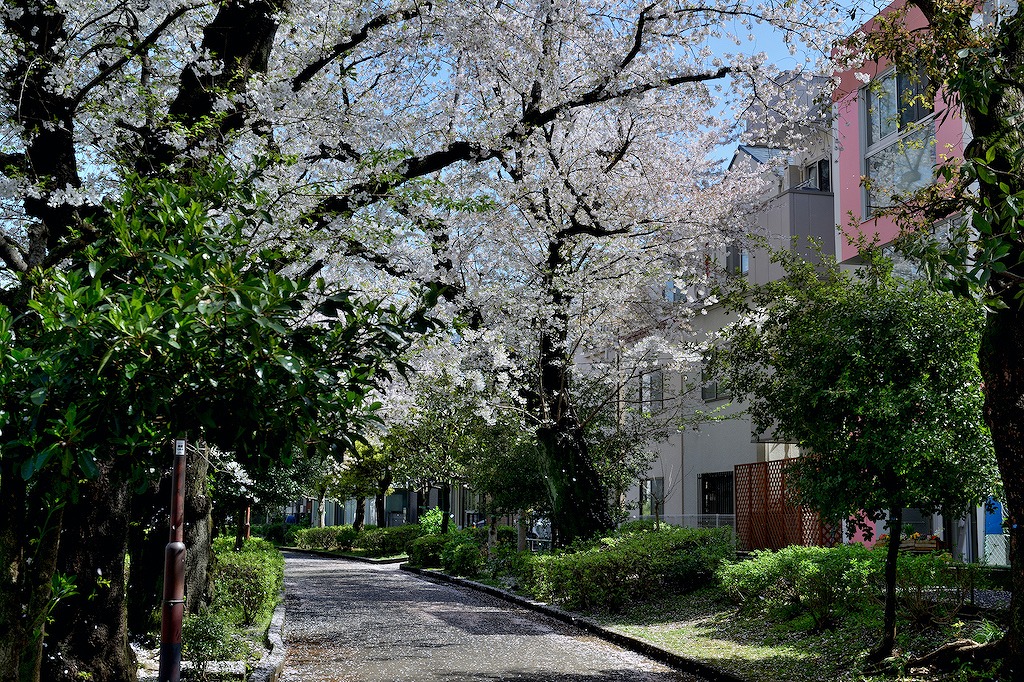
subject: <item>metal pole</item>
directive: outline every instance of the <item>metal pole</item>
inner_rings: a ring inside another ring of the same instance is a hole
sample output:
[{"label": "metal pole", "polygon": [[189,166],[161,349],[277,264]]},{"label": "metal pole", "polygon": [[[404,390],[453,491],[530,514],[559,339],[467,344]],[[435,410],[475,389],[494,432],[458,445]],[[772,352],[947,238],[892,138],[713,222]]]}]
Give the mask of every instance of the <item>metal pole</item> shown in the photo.
[{"label": "metal pole", "polygon": [[185,472],[185,457],[186,441],[178,438],[175,442],[174,466],[172,476],[172,499],[169,542],[165,550],[165,559],[160,656],[158,682],[180,682],[182,620],[184,613],[185,546],[183,542]]}]

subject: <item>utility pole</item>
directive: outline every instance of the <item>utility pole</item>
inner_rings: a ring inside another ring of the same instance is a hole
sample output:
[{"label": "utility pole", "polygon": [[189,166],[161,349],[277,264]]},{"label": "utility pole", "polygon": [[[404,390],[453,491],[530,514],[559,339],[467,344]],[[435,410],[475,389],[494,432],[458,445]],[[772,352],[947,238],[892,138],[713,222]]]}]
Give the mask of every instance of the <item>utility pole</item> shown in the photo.
[{"label": "utility pole", "polygon": [[174,464],[172,474],[172,492],[169,541],[165,550],[164,583],[161,628],[161,642],[158,681],[163,682],[180,682],[182,638],[182,625],[184,610],[185,545],[183,541],[185,475],[186,467],[186,441],[178,438],[175,442]]}]

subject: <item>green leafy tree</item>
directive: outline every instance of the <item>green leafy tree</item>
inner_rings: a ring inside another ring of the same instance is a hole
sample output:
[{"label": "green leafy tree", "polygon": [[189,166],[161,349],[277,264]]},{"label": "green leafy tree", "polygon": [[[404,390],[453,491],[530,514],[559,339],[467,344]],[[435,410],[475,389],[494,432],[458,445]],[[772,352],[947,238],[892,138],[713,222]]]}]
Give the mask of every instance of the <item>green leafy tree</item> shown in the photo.
[{"label": "green leafy tree", "polygon": [[[981,360],[985,397],[985,419],[991,431],[1003,486],[1004,505],[1009,517],[1008,527],[1013,590],[1006,638],[982,651],[951,648],[946,659],[1002,654],[1005,676],[1018,681],[1024,675],[1024,569],[1024,409],[1024,268],[1024,91],[1024,18],[1017,3],[984,3],[985,16],[976,16],[976,3],[911,0],[905,6],[893,8],[866,37],[866,50],[870,56],[888,59],[904,72],[926,74],[932,89],[938,88],[961,111],[973,134],[962,159],[942,159],[936,173],[943,182],[900,200],[891,212],[906,230],[908,253],[919,258],[935,281],[964,296],[985,301],[987,310]],[[934,240],[933,227],[951,216],[967,216],[953,222],[951,233]],[[910,30],[906,20],[913,11],[922,13],[926,24]]]},{"label": "green leafy tree", "polygon": [[393,489],[395,467],[400,464],[399,453],[386,448],[359,441],[345,456],[335,490],[339,499],[356,498],[356,508],[353,526],[358,530],[362,528],[365,520],[365,503],[367,498],[374,497],[376,516],[378,525],[382,525],[385,518],[385,505],[386,497]]},{"label": "green leafy tree", "polygon": [[[374,405],[364,401],[365,392],[388,377],[410,334],[424,330],[423,320],[398,307],[363,301],[352,291],[331,291],[324,283],[278,273],[288,262],[287,254],[253,247],[248,227],[251,216],[266,217],[243,181],[216,168],[189,178],[186,186],[169,181],[138,181],[107,209],[98,230],[104,235],[75,252],[58,268],[32,270],[19,285],[27,312],[16,316],[0,308],[3,439],[0,461],[0,560],[15,578],[0,587],[0,668],[30,679],[65,680],[88,674],[105,679],[127,679],[133,671],[125,627],[125,558],[131,494],[164,469],[164,445],[182,432],[215,443],[251,472],[266,471],[329,414],[337,439],[353,439],[373,418]],[[54,576],[69,576],[75,585],[55,607]],[[53,656],[41,657],[44,635]]]},{"label": "green leafy tree", "polygon": [[434,373],[417,375],[410,385],[410,394],[389,417],[388,429],[381,446],[403,462],[403,477],[425,489],[440,485],[439,506],[443,513],[441,533],[447,533],[449,529],[452,486],[466,480],[466,466],[478,444],[478,426],[483,420],[476,412],[480,405],[479,397],[444,370]]},{"label": "green leafy tree", "polygon": [[893,277],[889,263],[871,257],[866,269],[853,276],[841,272],[833,262],[817,268],[787,255],[787,276],[753,292],[745,318],[723,332],[722,346],[712,355],[713,374],[728,381],[738,399],[746,400],[756,429],[801,446],[803,453],[793,468],[798,499],[827,518],[871,531],[867,523],[886,518],[891,537],[886,558],[886,597],[882,638],[873,656],[879,660],[891,654],[896,630],[896,562],[904,507],[958,517],[990,495],[997,476],[988,429],[984,425],[978,351],[984,320],[980,306],[931,289],[924,281],[909,282]]}]

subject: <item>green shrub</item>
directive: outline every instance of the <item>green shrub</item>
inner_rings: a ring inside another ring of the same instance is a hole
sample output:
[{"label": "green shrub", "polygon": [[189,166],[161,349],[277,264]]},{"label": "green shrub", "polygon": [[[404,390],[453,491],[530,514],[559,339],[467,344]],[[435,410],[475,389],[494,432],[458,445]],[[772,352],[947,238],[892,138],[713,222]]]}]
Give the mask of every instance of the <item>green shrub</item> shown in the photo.
[{"label": "green shrub", "polygon": [[282,522],[254,525],[251,528],[252,535],[262,538],[276,545],[283,545],[288,544],[288,526]]},{"label": "green shrub", "polygon": [[493,579],[509,579],[514,583],[518,583],[526,568],[526,564],[533,555],[530,551],[518,551],[514,544],[500,543],[488,553],[486,560],[486,570]]},{"label": "green shrub", "polygon": [[409,545],[409,552],[410,563],[414,566],[420,567],[437,568],[441,567],[441,554],[450,537],[442,535],[423,535],[412,541]]},{"label": "green shrub", "polygon": [[[647,531],[653,531],[655,527],[654,519],[635,519],[621,523],[616,530],[617,535],[632,533]],[[661,524],[664,528],[667,524]]]},{"label": "green shrub", "polygon": [[363,532],[357,539],[355,544],[366,551],[368,555],[376,557],[394,556],[406,553],[409,544],[423,533],[423,527],[418,524],[407,524],[407,525],[385,528],[372,528]]},{"label": "green shrub", "polygon": [[939,552],[916,554],[901,552],[897,566],[897,593],[900,608],[909,619],[922,625],[952,622],[970,597],[972,583],[976,583],[981,569],[977,564],[964,564],[954,561],[949,553]]},{"label": "green shrub", "polygon": [[425,535],[437,535],[441,534],[442,525],[444,513],[438,506],[427,511],[418,518],[418,525],[420,525]]},{"label": "green shrub", "polygon": [[335,527],[326,527],[306,528],[297,531],[294,535],[296,546],[302,549],[320,550],[324,551],[337,549],[337,532]]},{"label": "green shrub", "polygon": [[253,538],[246,542],[241,551],[233,551],[233,540],[229,538],[220,538],[214,542],[216,559],[214,577],[216,592],[214,606],[226,613],[234,614],[237,621],[245,625],[252,625],[259,617],[268,617],[276,604],[283,582],[283,557],[271,544],[263,540]]},{"label": "green shrub", "polygon": [[350,550],[356,543],[360,534],[352,525],[343,525],[341,526],[335,526],[335,543],[338,548],[342,550]]},{"label": "green shrub", "polygon": [[500,545],[507,545],[516,546],[518,541],[518,532],[515,527],[507,525],[499,525],[497,528],[497,543]]},{"label": "green shrub", "polygon": [[451,574],[468,577],[474,577],[482,570],[484,563],[484,555],[480,546],[475,540],[471,533],[463,531],[449,534],[449,538],[441,553],[441,564],[444,571]]},{"label": "green shrub", "polygon": [[571,609],[617,611],[628,602],[647,599],[666,590],[692,590],[709,583],[720,563],[734,553],[731,529],[695,529],[673,528],[656,532],[636,532],[604,538],[596,542],[581,543],[562,553],[540,556],[528,561],[522,560],[520,584],[539,598],[554,600]]},{"label": "green shrub", "polygon": [[250,655],[249,646],[242,635],[225,619],[223,613],[213,610],[196,615],[186,615],[182,624],[182,657],[192,663],[195,679],[202,681],[207,680],[207,666],[211,661],[234,660],[243,660]]},{"label": "green shrub", "polygon": [[882,564],[878,560],[878,554],[856,544],[829,548],[792,546],[775,552],[767,551],[754,552],[750,559],[720,567],[718,574],[720,585],[747,610],[766,609],[783,609],[789,617],[807,612],[818,629],[832,626],[842,614],[859,610],[877,593],[877,585],[881,577]]}]

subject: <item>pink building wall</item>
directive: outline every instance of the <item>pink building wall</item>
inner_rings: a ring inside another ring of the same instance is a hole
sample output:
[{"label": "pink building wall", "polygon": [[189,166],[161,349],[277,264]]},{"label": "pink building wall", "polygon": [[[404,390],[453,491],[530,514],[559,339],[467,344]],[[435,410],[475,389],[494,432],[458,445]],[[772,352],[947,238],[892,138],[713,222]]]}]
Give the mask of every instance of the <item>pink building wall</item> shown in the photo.
[{"label": "pink building wall", "polygon": [[[879,243],[887,243],[897,236],[898,228],[891,219],[886,217],[863,219],[863,195],[862,178],[865,174],[863,159],[862,128],[863,124],[861,95],[866,84],[856,78],[857,73],[873,76],[884,73],[889,67],[889,63],[883,59],[876,62],[867,62],[859,67],[836,73],[838,83],[833,93],[835,112],[834,130],[837,153],[837,165],[834,183],[836,195],[837,219],[841,233],[839,246],[840,260],[846,261],[857,256],[856,246],[849,241],[862,234],[870,238],[877,236]],[[937,126],[935,152],[936,162],[940,164],[951,158],[961,157],[963,153],[965,127],[957,107],[946,102],[940,91],[935,98],[933,120]],[[920,11],[916,7],[911,9],[907,22],[911,29],[923,27],[926,23]],[[861,31],[868,33],[876,29],[876,21],[872,19],[861,27]],[[879,14],[883,15],[904,4],[903,0],[897,0]]]}]

